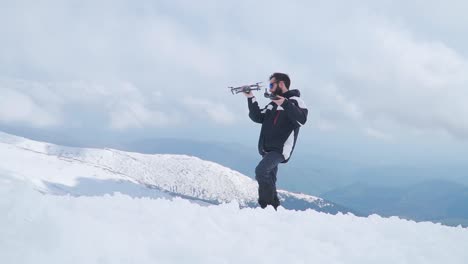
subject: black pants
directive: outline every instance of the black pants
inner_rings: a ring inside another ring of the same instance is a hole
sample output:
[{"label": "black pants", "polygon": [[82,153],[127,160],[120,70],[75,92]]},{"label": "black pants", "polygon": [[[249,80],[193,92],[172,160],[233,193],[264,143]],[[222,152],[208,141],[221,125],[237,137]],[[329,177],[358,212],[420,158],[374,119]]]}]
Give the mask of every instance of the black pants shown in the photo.
[{"label": "black pants", "polygon": [[256,175],[256,179],[259,186],[258,191],[259,197],[258,202],[263,209],[269,204],[276,208],[278,207],[280,203],[277,194],[276,185],[278,166],[285,159],[281,153],[273,151],[271,151],[265,154],[262,159],[257,166],[255,171]]}]

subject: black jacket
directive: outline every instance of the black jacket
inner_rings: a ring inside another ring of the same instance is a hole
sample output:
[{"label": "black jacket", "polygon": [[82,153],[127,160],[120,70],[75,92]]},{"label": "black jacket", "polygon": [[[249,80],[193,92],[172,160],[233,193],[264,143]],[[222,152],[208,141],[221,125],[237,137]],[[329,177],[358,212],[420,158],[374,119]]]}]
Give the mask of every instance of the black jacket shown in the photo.
[{"label": "black jacket", "polygon": [[281,96],[287,98],[281,106],[277,106],[275,102],[271,102],[262,109],[260,109],[255,97],[248,98],[249,116],[254,122],[262,124],[258,145],[259,154],[263,156],[267,151],[276,151],[283,154],[285,160],[281,163],[287,163],[294,149],[297,139],[300,127],[306,123],[307,119],[308,110],[300,96],[300,90],[289,90]]}]

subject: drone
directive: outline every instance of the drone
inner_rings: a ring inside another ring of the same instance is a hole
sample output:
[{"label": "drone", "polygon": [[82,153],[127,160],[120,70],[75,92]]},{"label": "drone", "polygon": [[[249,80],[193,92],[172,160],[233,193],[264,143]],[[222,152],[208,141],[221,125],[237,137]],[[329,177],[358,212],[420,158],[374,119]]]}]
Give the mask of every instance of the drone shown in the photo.
[{"label": "drone", "polygon": [[[262,82],[258,82],[254,84],[240,86],[236,87],[228,87],[228,89],[231,89],[231,93],[234,95],[235,94],[242,93],[240,92],[248,93],[251,91],[256,90],[258,91],[262,89],[264,87],[260,84],[262,84]],[[264,96],[272,100],[276,100],[280,98],[276,96],[276,95],[272,93],[268,93],[268,91],[266,87],[265,89]]]},{"label": "drone", "polygon": [[253,90],[260,90],[262,87],[261,82],[257,82],[257,83],[249,85],[245,85],[237,87],[229,87],[227,88],[231,89],[231,93],[234,95],[235,94],[242,93],[240,92],[248,93]]}]

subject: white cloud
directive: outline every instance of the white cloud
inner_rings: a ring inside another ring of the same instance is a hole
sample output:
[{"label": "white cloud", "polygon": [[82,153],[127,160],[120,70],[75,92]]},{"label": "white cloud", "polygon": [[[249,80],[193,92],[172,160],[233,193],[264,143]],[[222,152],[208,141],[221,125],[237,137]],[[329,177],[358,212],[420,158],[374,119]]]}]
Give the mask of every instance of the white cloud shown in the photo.
[{"label": "white cloud", "polygon": [[27,95],[9,88],[0,86],[0,122],[5,123],[14,123],[31,125],[35,127],[45,127],[54,126],[61,122],[60,116],[42,105],[38,105],[31,97]]},{"label": "white cloud", "polygon": [[195,98],[187,97],[183,99],[183,103],[192,114],[196,115],[200,118],[205,119],[206,118],[220,124],[227,125],[233,124],[236,120],[235,116],[224,104],[220,103],[213,102],[209,100],[201,98]]},{"label": "white cloud", "polygon": [[154,126],[163,126],[171,123],[171,120],[165,114],[161,112],[151,111],[143,107],[142,105],[134,103],[129,103],[125,107],[113,109],[110,113],[110,126],[115,129],[122,130],[129,128],[142,128]]},{"label": "white cloud", "polygon": [[369,127],[364,130],[366,134],[377,139],[384,140],[388,141],[389,140],[393,139],[393,136],[390,135],[381,131]]},{"label": "white cloud", "polygon": [[174,113],[169,114],[162,111],[162,92],[153,91],[153,96],[146,96],[133,84],[125,82],[103,83],[99,84],[81,81],[76,82],[42,83],[20,80],[3,80],[0,84],[0,121],[4,123],[20,122],[34,126],[43,127],[59,126],[78,118],[80,112],[90,108],[98,115],[106,116],[107,120],[106,127],[121,130],[131,128],[158,127],[177,124],[180,118]]},{"label": "white cloud", "polygon": [[363,120],[371,123],[380,119],[388,119],[405,126],[433,130],[444,130],[457,137],[468,137],[468,118],[462,118],[468,116],[468,106],[465,102],[468,98],[468,92],[466,88],[468,84],[468,63],[465,58],[439,41],[419,40],[410,32],[398,27],[391,27],[387,25],[374,23],[375,27],[357,36],[372,44],[352,51],[348,49],[341,50],[346,54],[340,62],[340,76],[342,80],[339,86],[340,93],[350,102],[361,110]]},{"label": "white cloud", "polygon": [[315,124],[318,129],[322,131],[334,131],[338,128],[337,127],[336,123],[332,122],[331,121],[326,119],[318,118]]},{"label": "white cloud", "polygon": [[[281,6],[281,17],[273,15],[278,11],[278,2],[259,2],[243,1],[232,3],[211,1],[193,4],[182,1],[85,1],[78,6],[66,1],[47,1],[39,3],[12,1],[0,10],[0,34],[4,40],[0,49],[0,72],[8,79],[18,76],[34,84],[35,88],[12,87],[30,111],[2,111],[2,122],[21,121],[43,126],[54,125],[76,119],[81,107],[106,117],[106,125],[115,129],[173,126],[194,118],[207,117],[207,122],[228,125],[236,121],[234,113],[245,111],[245,104],[234,100],[218,103],[228,92],[220,88],[252,81],[265,81],[269,74],[278,69],[291,73],[294,88],[300,88],[307,105],[319,116],[318,127],[327,131],[340,127],[355,128],[372,137],[379,133],[368,133],[369,126],[388,135],[411,129],[434,131],[443,130],[460,139],[468,137],[467,101],[468,63],[465,57],[468,51],[454,48],[468,46],[467,40],[455,38],[463,33],[464,27],[453,27],[467,19],[459,17],[463,4],[454,4],[452,9],[445,6],[442,15],[438,13],[438,5],[431,1],[425,4],[424,22],[412,16],[419,4],[398,1],[394,3],[367,1],[356,2],[330,1],[323,3],[297,2]],[[442,20],[441,15],[451,21],[445,27],[433,23]],[[64,109],[74,105],[75,115]],[[409,6],[404,11],[395,6]],[[457,13],[459,18],[449,17]],[[428,25],[437,29],[432,32]]]}]

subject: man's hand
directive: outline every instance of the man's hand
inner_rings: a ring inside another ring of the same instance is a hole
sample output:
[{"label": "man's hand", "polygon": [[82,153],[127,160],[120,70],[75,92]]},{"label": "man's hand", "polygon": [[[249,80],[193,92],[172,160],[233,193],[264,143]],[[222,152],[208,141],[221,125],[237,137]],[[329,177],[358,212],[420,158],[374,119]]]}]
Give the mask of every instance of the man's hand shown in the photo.
[{"label": "man's hand", "polygon": [[284,102],[284,101],[287,99],[283,97],[278,95],[279,96],[276,96],[280,98],[276,100],[271,100],[279,106],[281,106]]},{"label": "man's hand", "polygon": [[249,91],[249,93],[243,92],[244,95],[248,98],[254,97],[254,95],[252,91]]}]

